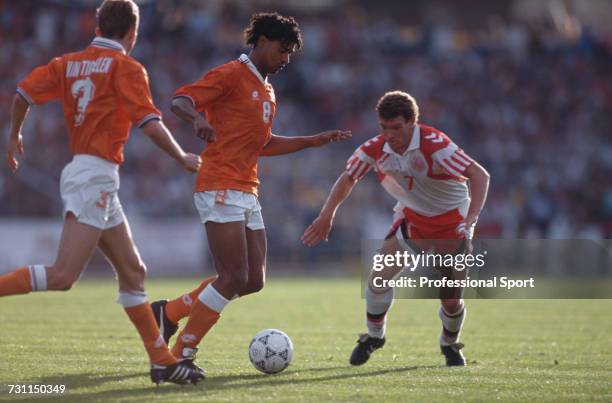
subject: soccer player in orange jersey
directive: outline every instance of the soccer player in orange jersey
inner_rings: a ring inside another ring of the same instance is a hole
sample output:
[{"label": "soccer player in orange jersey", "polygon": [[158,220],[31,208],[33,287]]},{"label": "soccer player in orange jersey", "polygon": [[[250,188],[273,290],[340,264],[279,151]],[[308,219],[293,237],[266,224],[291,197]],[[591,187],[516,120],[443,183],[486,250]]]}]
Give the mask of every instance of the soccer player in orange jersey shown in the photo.
[{"label": "soccer player in orange jersey", "polygon": [[84,270],[96,247],[103,253],[116,272],[119,285],[119,302],[140,334],[151,361],[151,378],[153,382],[194,383],[204,379],[203,371],[189,361],[179,361],[170,352],[156,324],[144,289],[145,267],[133,242],[131,233],[117,194],[119,187],[119,166],[124,160],[123,149],[132,125],[136,125],[158,146],[189,172],[196,172],[202,162],[198,156],[185,153],[162,122],[160,113],[152,101],[147,74],[143,66],[129,56],[136,42],[139,19],[139,7],[131,0],[105,0],[97,10],[96,37],[86,49],[54,58],[47,65],[36,68],[19,84],[13,101],[7,163],[14,173],[18,168],[17,156],[24,154],[21,129],[30,105],[41,104],[57,99],[61,100],[70,138],[70,148],[75,157],[62,171],[60,187],[64,211],[64,225],[57,258],[52,265],[37,264],[24,267],[0,277],[0,296],[24,294],[34,291],[57,290],[69,290]]},{"label": "soccer player in orange jersey", "polygon": [[194,199],[206,232],[217,276],[207,279],[196,289],[170,302],[156,301],[152,305],[166,341],[176,330],[178,321],[189,314],[189,319],[171,351],[178,357],[193,357],[200,340],[217,321],[222,311],[231,299],[260,291],[264,285],[266,258],[266,235],[257,193],[259,182],[257,175],[257,162],[259,157],[286,154],[310,147],[316,147],[351,137],[350,132],[334,130],[311,136],[285,137],[274,135],[271,128],[276,109],[275,92],[267,77],[279,71],[289,63],[291,54],[302,45],[300,30],[295,19],[274,13],[260,13],[252,16],[250,26],[245,30],[246,43],[253,47],[249,55],[243,54],[238,59],[210,70],[200,80],[176,90],[171,109],[185,121],[192,123],[197,134],[209,143],[202,154],[203,163],[198,173]]}]

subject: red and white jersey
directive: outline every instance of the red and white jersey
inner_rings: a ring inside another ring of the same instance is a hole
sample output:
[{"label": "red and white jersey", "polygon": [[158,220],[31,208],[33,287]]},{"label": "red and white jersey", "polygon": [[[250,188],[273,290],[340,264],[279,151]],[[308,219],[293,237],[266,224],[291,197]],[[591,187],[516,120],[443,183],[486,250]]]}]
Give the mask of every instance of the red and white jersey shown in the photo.
[{"label": "red and white jersey", "polygon": [[407,208],[421,215],[428,217],[437,216],[456,209],[465,218],[470,200],[469,190],[463,173],[473,162],[446,134],[432,127],[416,124],[408,149],[402,155],[396,154],[386,142],[382,134],[370,139],[355,150],[346,165],[346,172],[353,180],[360,180],[368,172],[373,169],[377,174],[381,184],[398,202],[394,210],[399,211]]}]

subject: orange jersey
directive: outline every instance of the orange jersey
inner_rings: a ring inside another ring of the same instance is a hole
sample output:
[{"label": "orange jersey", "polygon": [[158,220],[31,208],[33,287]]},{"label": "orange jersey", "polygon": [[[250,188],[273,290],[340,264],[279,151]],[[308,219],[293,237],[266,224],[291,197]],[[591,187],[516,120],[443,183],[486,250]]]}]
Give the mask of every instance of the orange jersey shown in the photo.
[{"label": "orange jersey", "polygon": [[207,145],[202,154],[202,165],[197,176],[195,192],[232,189],[257,195],[259,182],[257,174],[257,163],[260,152],[273,135],[271,129],[276,107],[274,89],[260,74],[247,56],[243,55],[238,59],[212,69],[199,80],[192,84],[184,86],[177,90],[174,97],[185,97],[190,99],[197,111],[205,114],[207,121],[214,127],[216,134],[216,141]]},{"label": "orange jersey", "polygon": [[127,55],[119,42],[97,36],[89,47],[82,51],[68,54],[55,58],[45,66],[35,68],[19,85],[17,91],[29,104],[40,104],[57,99],[62,99],[64,117],[69,130],[71,153],[76,154],[87,154],[96,156],[115,163],[122,163],[124,159],[123,152],[124,145],[128,138],[132,123],[141,126],[153,119],[161,119],[161,113],[153,104],[146,71],[142,65]]}]

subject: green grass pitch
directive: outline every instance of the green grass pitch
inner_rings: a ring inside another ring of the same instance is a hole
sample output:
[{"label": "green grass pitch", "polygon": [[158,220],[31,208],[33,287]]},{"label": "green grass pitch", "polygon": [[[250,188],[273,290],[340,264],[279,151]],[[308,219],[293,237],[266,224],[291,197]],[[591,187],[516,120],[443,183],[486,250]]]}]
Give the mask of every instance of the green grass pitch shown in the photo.
[{"label": "green grass pitch", "polygon": [[[116,300],[115,283],[109,280],[85,280],[68,293],[46,293],[0,299],[0,401],[31,400],[33,396],[8,395],[7,384],[65,384],[68,390],[62,401],[253,401],[450,401],[612,401],[612,300],[467,300],[468,313],[463,338],[469,365],[465,368],[445,368],[437,343],[440,324],[435,300],[397,300],[391,312],[386,345],[363,367],[353,368],[348,365],[348,358],[359,332],[364,330],[364,301],[360,299],[360,286],[356,279],[273,279],[261,293],[231,303],[216,326],[202,343],[198,361],[207,370],[208,378],[198,386],[152,385],[148,377],[148,361],[135,331]],[[280,375],[259,374],[249,363],[247,349],[252,335],[265,328],[278,328],[288,333],[295,345],[293,364]],[[195,280],[152,280],[147,285],[151,300],[178,295],[198,284]]]}]

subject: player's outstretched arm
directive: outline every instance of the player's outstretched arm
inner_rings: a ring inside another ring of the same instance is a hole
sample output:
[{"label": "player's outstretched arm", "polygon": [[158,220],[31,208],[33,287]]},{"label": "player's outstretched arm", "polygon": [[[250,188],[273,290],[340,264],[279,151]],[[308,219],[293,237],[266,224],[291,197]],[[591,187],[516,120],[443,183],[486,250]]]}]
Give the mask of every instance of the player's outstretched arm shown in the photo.
[{"label": "player's outstretched arm", "polygon": [[308,246],[312,247],[324,240],[327,241],[329,233],[332,227],[334,218],[337,210],[344,200],[348,197],[356,183],[356,181],[349,176],[345,171],[337,180],[333,186],[327,199],[321,210],[320,214],[304,232],[301,238],[302,242]]},{"label": "player's outstretched arm", "polygon": [[192,122],[196,135],[200,138],[209,143],[215,142],[216,138],[215,130],[194,107],[191,101],[185,97],[180,96],[173,99],[171,105],[171,111],[183,120],[191,124]]},{"label": "player's outstretched arm", "polygon": [[469,179],[470,183],[471,200],[467,215],[464,221],[466,231],[469,231],[471,227],[475,225],[484,206],[488,191],[490,179],[490,175],[481,165],[476,162],[474,162],[465,170],[464,175]]},{"label": "player's outstretched arm", "polygon": [[180,145],[176,141],[170,132],[162,122],[158,120],[151,120],[142,127],[143,132],[160,148],[177,161],[188,171],[193,172],[197,172],[201,164],[201,160],[199,156],[189,153],[185,153]]},{"label": "player's outstretched arm", "polygon": [[268,143],[264,148],[260,154],[260,156],[271,156],[287,154],[296,152],[306,148],[319,147],[336,141],[340,141],[353,137],[350,131],[333,130],[320,133],[316,135],[310,136],[285,137],[281,136],[273,135]]},{"label": "player's outstretched arm", "polygon": [[21,132],[23,124],[29,109],[29,105],[20,94],[15,94],[12,105],[11,114],[11,127],[7,150],[7,163],[13,174],[17,171],[19,164],[16,155],[18,154],[23,156],[24,152],[23,141]]}]

